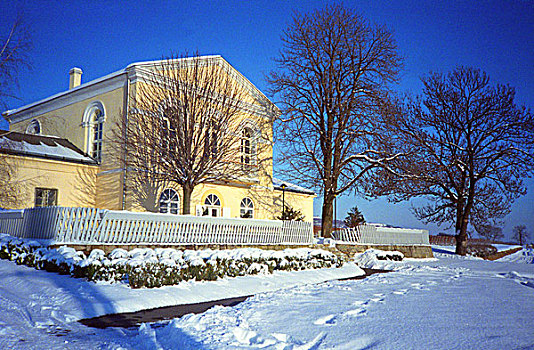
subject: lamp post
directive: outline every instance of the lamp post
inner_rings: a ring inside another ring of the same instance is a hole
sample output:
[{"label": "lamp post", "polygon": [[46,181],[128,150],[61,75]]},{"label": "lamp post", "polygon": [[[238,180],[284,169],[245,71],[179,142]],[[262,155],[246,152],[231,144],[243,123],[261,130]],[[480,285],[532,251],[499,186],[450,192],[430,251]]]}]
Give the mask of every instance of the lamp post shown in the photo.
[{"label": "lamp post", "polygon": [[334,197],[334,229],[337,229],[337,194],[335,194]]},{"label": "lamp post", "polygon": [[285,190],[287,186],[285,183],[282,183],[281,187],[282,189],[282,199],[283,203],[282,214],[282,220],[285,220]]}]

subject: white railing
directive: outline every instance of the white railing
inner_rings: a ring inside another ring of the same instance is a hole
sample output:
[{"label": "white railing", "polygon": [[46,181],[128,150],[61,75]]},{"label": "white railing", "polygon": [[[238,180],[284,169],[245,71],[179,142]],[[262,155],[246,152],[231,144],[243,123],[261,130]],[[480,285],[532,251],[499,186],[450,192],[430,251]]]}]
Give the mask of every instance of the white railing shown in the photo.
[{"label": "white railing", "polygon": [[8,211],[0,211],[0,233],[17,232],[23,232],[24,230],[23,210],[10,210]]},{"label": "white railing", "polygon": [[414,229],[394,228],[369,225],[361,225],[355,228],[346,228],[333,232],[332,236],[336,240],[354,244],[367,244],[390,245],[429,245],[429,236],[427,230]]},{"label": "white railing", "polygon": [[313,240],[312,224],[307,222],[220,218],[172,215],[168,214],[142,213],[85,208],[47,207],[27,209],[20,211],[12,211],[0,212],[0,231],[17,237],[48,240],[55,243],[90,244],[131,244],[200,245],[213,244],[246,245],[304,245],[311,244]]}]

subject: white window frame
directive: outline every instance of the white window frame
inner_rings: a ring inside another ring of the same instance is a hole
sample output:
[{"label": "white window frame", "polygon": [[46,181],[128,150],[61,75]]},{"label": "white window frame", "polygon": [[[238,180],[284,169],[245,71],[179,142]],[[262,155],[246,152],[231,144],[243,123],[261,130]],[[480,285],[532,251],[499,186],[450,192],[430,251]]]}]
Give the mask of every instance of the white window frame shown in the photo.
[{"label": "white window frame", "polygon": [[159,198],[158,207],[160,213],[164,213],[178,215],[180,212],[180,198],[176,190],[169,188],[167,188],[162,191]]},{"label": "white window frame", "polygon": [[83,116],[82,125],[86,130],[86,153],[92,157],[100,163],[102,159],[103,143],[103,135],[104,125],[106,118],[106,112],[103,104],[99,101],[91,102],[86,109]]},{"label": "white window frame", "polygon": [[58,189],[37,187],[35,188],[35,192],[34,207],[39,207],[58,206],[58,196],[59,192]]},{"label": "white window frame", "polygon": [[97,109],[94,114],[93,125],[92,150],[91,156],[99,162],[101,162],[102,152],[103,134],[104,116],[101,110]]},{"label": "white window frame", "polygon": [[[250,198],[246,197],[241,200],[240,207],[240,218],[248,218],[253,219],[254,217],[254,203]],[[250,216],[247,215],[249,214]]]},{"label": "white window frame", "polygon": [[217,195],[213,194],[209,194],[206,198],[202,207],[203,211],[202,212],[202,216],[206,216],[219,217],[221,216],[221,210],[222,208],[220,199]]},{"label": "white window frame", "polygon": [[41,134],[41,126],[40,122],[36,119],[33,119],[28,125],[25,132],[28,134],[39,135]]}]

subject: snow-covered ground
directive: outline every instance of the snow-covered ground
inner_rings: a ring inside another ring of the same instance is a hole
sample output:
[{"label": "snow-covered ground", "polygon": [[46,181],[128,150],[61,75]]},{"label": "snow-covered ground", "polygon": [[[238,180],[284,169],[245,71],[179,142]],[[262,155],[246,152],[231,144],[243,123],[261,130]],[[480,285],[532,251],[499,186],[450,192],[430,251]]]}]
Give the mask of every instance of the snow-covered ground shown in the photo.
[{"label": "snow-covered ground", "polygon": [[530,248],[531,249],[523,249],[519,251],[504,257],[498,260],[500,262],[514,262],[519,263],[534,264],[534,249]]},{"label": "snow-covered ground", "polygon": [[521,248],[523,246],[518,245],[514,245],[500,244],[492,244],[497,250],[498,251],[504,251],[513,249],[517,248]]},{"label": "snow-covered ground", "polygon": [[[357,268],[349,264],[339,270],[335,269],[276,273],[272,275],[248,276],[214,282],[188,282],[182,286],[132,290],[121,284],[96,284],[16,265],[0,259],[0,348],[19,349],[33,348],[62,349],[98,348],[109,349],[244,349],[255,348],[278,349],[467,349],[534,349],[534,265],[525,259],[495,262],[461,258],[441,252],[435,259],[387,262],[396,271],[372,276],[362,280],[330,281],[312,285],[314,275],[326,274],[322,280],[357,272]],[[109,312],[131,310],[196,299],[199,293],[229,297],[238,294],[241,288],[244,296],[254,290],[256,295],[233,307],[215,307],[203,313],[129,329],[92,329],[75,322],[79,318]],[[534,255],[531,249],[524,251],[526,256]],[[279,283],[285,276],[287,285]]]}]

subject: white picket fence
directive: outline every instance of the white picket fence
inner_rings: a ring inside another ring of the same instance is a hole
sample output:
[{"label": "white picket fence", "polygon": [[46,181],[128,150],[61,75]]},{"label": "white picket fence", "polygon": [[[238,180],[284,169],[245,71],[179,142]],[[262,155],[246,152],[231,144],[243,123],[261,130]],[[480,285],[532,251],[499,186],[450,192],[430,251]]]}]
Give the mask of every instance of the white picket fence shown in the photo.
[{"label": "white picket fence", "polygon": [[366,244],[389,245],[429,245],[429,235],[427,230],[414,229],[394,228],[370,225],[361,225],[355,228],[346,228],[333,232],[332,236],[336,240],[354,244]]},{"label": "white picket fence", "polygon": [[313,243],[313,228],[311,223],[305,222],[222,218],[187,216],[153,213],[143,213],[86,208],[44,207],[0,212],[0,231],[17,237],[48,240],[52,243],[88,244],[106,244],[197,245],[215,244],[258,245],[307,245]]}]

